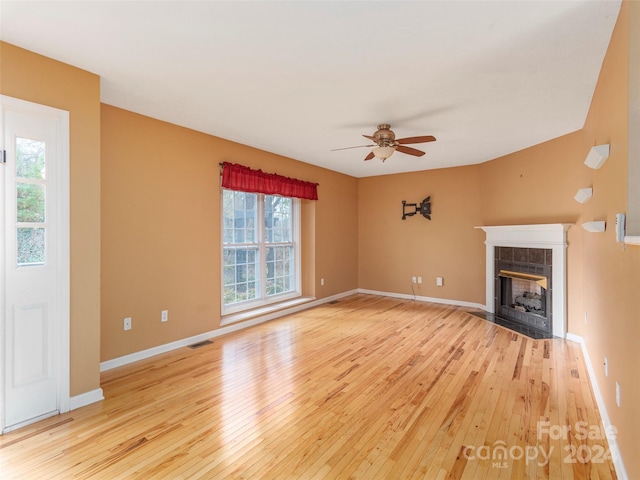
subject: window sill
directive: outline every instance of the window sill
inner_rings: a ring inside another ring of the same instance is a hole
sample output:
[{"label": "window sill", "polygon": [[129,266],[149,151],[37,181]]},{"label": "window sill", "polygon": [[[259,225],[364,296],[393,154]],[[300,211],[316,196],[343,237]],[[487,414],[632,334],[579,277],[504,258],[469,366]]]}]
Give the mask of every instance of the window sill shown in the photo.
[{"label": "window sill", "polygon": [[272,314],[277,312],[295,307],[315,300],[315,297],[298,297],[293,299],[284,301],[277,303],[240,312],[224,315],[221,318],[220,326],[224,326]]}]

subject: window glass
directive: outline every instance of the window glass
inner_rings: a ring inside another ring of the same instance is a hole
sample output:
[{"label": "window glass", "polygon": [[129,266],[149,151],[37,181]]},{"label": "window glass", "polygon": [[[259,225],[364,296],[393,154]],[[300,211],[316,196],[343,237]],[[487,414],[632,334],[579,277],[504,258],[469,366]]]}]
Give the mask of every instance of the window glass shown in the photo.
[{"label": "window glass", "polygon": [[17,228],[17,262],[19,266],[34,265],[44,264],[45,260],[45,228]]},{"label": "window glass", "polygon": [[45,179],[45,142],[17,137],[16,140],[16,158],[17,156],[16,175],[18,178],[31,179]]},{"label": "window glass", "polygon": [[45,221],[45,185],[26,183],[16,183],[17,193],[17,222],[37,222],[41,223]]},{"label": "window glass", "polygon": [[15,192],[16,210],[16,257],[18,266],[44,265],[46,258],[46,153],[45,142],[18,137],[15,140],[16,164],[16,188]]},{"label": "window glass", "polygon": [[278,196],[265,196],[265,233],[267,242],[288,242],[292,241],[291,211],[292,205],[292,199]]},{"label": "window glass", "polygon": [[293,262],[294,258],[292,245],[283,245],[285,246],[267,247],[266,279],[267,289],[267,295],[275,295],[287,292],[293,289],[295,285],[293,280],[295,271]]}]

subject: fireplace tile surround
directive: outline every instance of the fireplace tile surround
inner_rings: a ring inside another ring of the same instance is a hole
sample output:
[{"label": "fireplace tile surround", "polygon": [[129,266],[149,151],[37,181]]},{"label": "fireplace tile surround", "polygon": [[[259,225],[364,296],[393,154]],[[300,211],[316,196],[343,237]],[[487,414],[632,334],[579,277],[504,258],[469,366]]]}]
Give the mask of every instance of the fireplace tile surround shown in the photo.
[{"label": "fireplace tile surround", "polygon": [[566,233],[572,224],[535,224],[527,225],[483,226],[477,227],[486,233],[486,311],[490,314],[495,314],[496,290],[496,247],[499,247],[498,256],[506,255],[516,261],[526,262],[525,256],[530,255],[540,256],[542,251],[545,258],[535,258],[533,263],[538,263],[546,265],[553,265],[551,280],[553,286],[553,295],[551,301],[551,309],[553,313],[552,332],[553,336],[565,338],[567,330],[566,275],[566,250],[567,246]]}]

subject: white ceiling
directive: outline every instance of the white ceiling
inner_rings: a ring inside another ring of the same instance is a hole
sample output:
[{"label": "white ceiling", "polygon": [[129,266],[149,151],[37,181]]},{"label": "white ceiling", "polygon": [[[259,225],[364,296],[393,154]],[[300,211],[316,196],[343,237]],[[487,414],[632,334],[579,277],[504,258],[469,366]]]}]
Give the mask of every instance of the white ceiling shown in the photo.
[{"label": "white ceiling", "polygon": [[[599,72],[620,7],[620,0],[558,1],[318,1],[260,2],[182,1],[0,1],[0,39],[100,75],[102,102],[347,174],[362,177],[480,163],[580,129],[586,117]],[[396,153],[384,163],[377,159],[363,162],[369,148],[335,151],[331,149],[371,143],[360,135],[372,135],[378,123],[390,123],[397,136],[435,135],[437,142],[412,146],[428,152],[421,158]]]}]

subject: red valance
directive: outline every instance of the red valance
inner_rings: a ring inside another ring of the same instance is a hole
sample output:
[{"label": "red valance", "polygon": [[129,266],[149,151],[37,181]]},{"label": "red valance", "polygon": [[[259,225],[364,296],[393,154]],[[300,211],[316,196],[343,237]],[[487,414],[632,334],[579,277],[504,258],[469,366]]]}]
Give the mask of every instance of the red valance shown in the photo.
[{"label": "red valance", "polygon": [[222,186],[229,189],[247,192],[268,194],[312,200],[318,200],[317,188],[318,184],[291,178],[275,174],[266,173],[261,170],[255,170],[241,165],[224,162],[222,174]]}]

